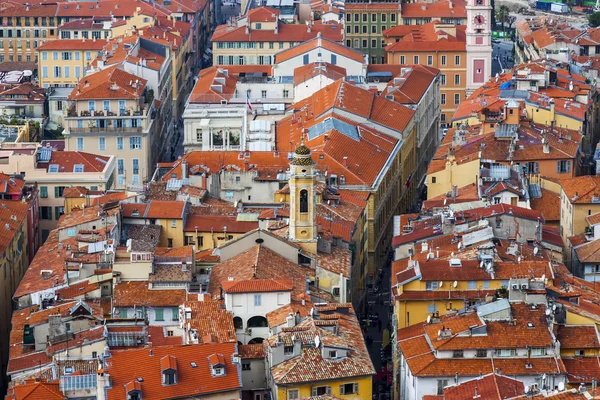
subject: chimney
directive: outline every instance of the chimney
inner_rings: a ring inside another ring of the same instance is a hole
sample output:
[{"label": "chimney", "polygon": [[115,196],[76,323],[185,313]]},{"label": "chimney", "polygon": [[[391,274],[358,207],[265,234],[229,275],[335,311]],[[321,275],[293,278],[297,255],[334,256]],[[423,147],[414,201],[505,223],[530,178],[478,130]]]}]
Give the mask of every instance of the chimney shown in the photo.
[{"label": "chimney", "polygon": [[181,178],[183,179],[187,179],[188,177],[187,162],[185,158],[183,158],[181,162]]},{"label": "chimney", "polygon": [[343,157],[343,162],[342,162],[344,166],[344,167],[348,167],[348,157],[346,156]]}]

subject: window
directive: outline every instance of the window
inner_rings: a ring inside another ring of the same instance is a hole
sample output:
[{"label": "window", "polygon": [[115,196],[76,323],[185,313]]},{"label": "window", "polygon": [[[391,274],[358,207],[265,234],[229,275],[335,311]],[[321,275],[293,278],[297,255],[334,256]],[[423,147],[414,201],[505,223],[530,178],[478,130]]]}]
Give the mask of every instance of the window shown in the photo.
[{"label": "window", "polygon": [[441,104],[444,105],[446,104],[446,94],[442,93],[441,96]]},{"label": "window", "polygon": [[122,115],[126,113],[126,105],[125,100],[119,100],[119,104],[118,102],[119,108],[119,113]]},{"label": "window", "polygon": [[441,122],[445,122],[446,120],[446,115],[445,113],[441,113],[440,116],[440,118]]},{"label": "window", "polygon": [[53,57],[51,58],[55,61],[59,60],[58,59],[58,52],[53,52]]},{"label": "window", "polygon": [[442,56],[441,57],[441,65],[444,66],[446,65],[446,56],[444,55]]},{"label": "window", "polygon": [[123,308],[122,308],[120,309],[119,310],[119,317],[122,318],[127,318],[127,309]]},{"label": "window", "polygon": [[71,60],[71,53],[69,52],[62,52],[62,60]]},{"label": "window", "polygon": [[141,149],[142,145],[140,136],[131,136],[129,142],[130,140],[130,149],[134,149],[137,150]]},{"label": "window", "polygon": [[471,290],[475,290],[476,288],[476,281],[469,281],[468,284],[468,289]]},{"label": "window", "polygon": [[483,288],[486,289],[490,289],[490,281],[488,280],[484,280],[483,284]]},{"label": "window", "polygon": [[443,389],[448,385],[448,381],[447,379],[443,379],[441,380],[437,380],[437,395],[443,395]]},{"label": "window", "polygon": [[62,74],[61,73],[61,67],[59,66],[54,66],[54,77],[56,78],[60,78]]},{"label": "window", "polygon": [[64,193],[64,191],[66,188],[66,186],[55,186],[55,198],[62,198]]},{"label": "window", "polygon": [[176,228],[177,226],[177,220],[171,220],[171,226],[172,228]]},{"label": "window", "polygon": [[419,64],[419,56],[414,56],[413,59],[413,63],[415,64]]},{"label": "window", "polygon": [[353,47],[355,48],[359,48],[359,41],[360,40],[356,39],[354,41]]},{"label": "window", "polygon": [[173,240],[172,238],[168,238],[168,246],[166,247],[173,248]]},{"label": "window", "polygon": [[48,198],[48,187],[46,186],[40,186],[40,197],[43,198]]},{"label": "window", "polygon": [[377,20],[377,15],[378,14],[375,13],[371,14],[371,20],[372,22],[376,22]]},{"label": "window", "polygon": [[290,400],[295,400],[299,399],[299,389],[289,389],[287,393],[287,399]]},{"label": "window", "polygon": [[291,346],[284,346],[284,355],[286,355],[290,356],[294,354],[294,349],[293,345]]},{"label": "window", "polygon": [[172,307],[171,309],[172,317],[172,321],[178,321],[179,319],[179,309],[176,307]]},{"label": "window", "polygon": [[80,59],[80,54],[77,50],[74,54],[74,59],[77,61],[81,60]]},{"label": "window", "polygon": [[254,306],[262,306],[262,295],[258,294],[260,295],[254,295]]},{"label": "window", "polygon": [[262,24],[260,23],[256,23],[256,29],[259,30],[262,28]]},{"label": "window", "polygon": [[104,137],[99,137],[99,150],[102,151],[106,150],[106,138]]},{"label": "window", "polygon": [[534,347],[532,348],[531,349],[531,356],[543,356],[547,355],[547,349],[544,347]]},{"label": "window", "polygon": [[437,310],[436,304],[428,304],[428,313],[432,314],[436,312]]},{"label": "window", "polygon": [[458,66],[460,65],[460,57],[461,56],[457,55],[455,57],[455,65]]},{"label": "window", "polygon": [[57,206],[59,207],[55,207],[55,219],[58,220],[59,220],[60,216],[64,214],[64,207],[62,206]]},{"label": "window", "polygon": [[497,357],[514,357],[516,354],[516,350],[514,349],[495,349],[494,354]]},{"label": "window", "polygon": [[78,173],[83,173],[84,171],[84,165],[82,164],[75,164],[73,168],[73,172]]},{"label": "window", "polygon": [[570,172],[571,168],[571,164],[570,160],[561,160],[557,161],[557,173],[566,173]]},{"label": "window", "polygon": [[441,76],[441,85],[444,86],[446,85],[446,76],[447,75],[443,74]]},{"label": "window", "polygon": [[367,22],[367,15],[368,14],[364,13],[362,15],[362,20],[363,22]]},{"label": "window", "polygon": [[577,350],[575,350],[575,356],[582,357],[585,355],[585,350],[581,349]]},{"label": "window", "polygon": [[40,219],[43,220],[52,220],[52,207],[45,206],[41,206],[43,207],[40,207]]},{"label": "window", "polygon": [[426,282],[426,290],[428,291],[437,290],[438,288],[438,283],[437,281],[435,282]]},{"label": "window", "polygon": [[79,151],[83,151],[84,147],[84,138],[80,137],[78,137],[77,140],[77,150]]},{"label": "window", "polygon": [[357,13],[358,14],[354,14],[354,22],[359,22],[359,14]]},{"label": "window", "polygon": [[81,67],[79,66],[75,66],[75,76],[76,78],[80,78],[81,76]]},{"label": "window", "polygon": [[454,78],[454,83],[456,86],[460,85],[460,75],[456,74]]},{"label": "window", "polygon": [[[381,14],[381,22],[386,22],[387,18],[387,14]],[[392,19],[393,22],[393,17]],[[393,16],[393,14],[391,15]]]},{"label": "window", "polygon": [[124,159],[118,159],[117,161],[117,165],[118,169],[117,173],[121,175],[124,174]]},{"label": "window", "polygon": [[464,357],[464,353],[463,350],[454,350],[453,353],[453,358],[462,358]]},{"label": "window", "polygon": [[331,387],[327,386],[321,386],[319,387],[313,387],[312,390],[312,396],[320,396],[328,394],[331,394]]},{"label": "window", "polygon": [[[363,41],[362,39],[362,48],[366,49],[368,46],[368,42],[365,38]],[[365,26],[364,28],[366,28]],[[365,31],[364,33],[366,33]]]},{"label": "window", "polygon": [[340,385],[340,394],[344,395],[349,394],[357,394],[358,392],[358,384],[356,383],[346,383],[348,384],[344,384]]},{"label": "window", "polygon": [[124,138],[122,137],[118,137],[116,138],[117,144],[117,150],[123,150],[124,146]]},{"label": "window", "polygon": [[43,66],[42,69],[42,77],[44,78],[48,78],[48,68],[47,66]]},{"label": "window", "polygon": [[251,369],[251,363],[248,361],[243,361],[242,364],[242,370],[245,371],[250,371]]},{"label": "window", "polygon": [[176,382],[176,373],[172,371],[165,371],[167,372],[163,372],[163,384],[166,385],[174,385]]},{"label": "window", "polygon": [[487,350],[485,349],[477,349],[476,352],[476,357],[479,358],[483,358],[487,357]]},{"label": "window", "polygon": [[459,94],[455,94],[454,97],[454,104],[460,104],[460,96]]},{"label": "window", "polygon": [[164,309],[159,307],[158,307],[156,308],[155,309],[155,320],[158,321],[164,321]]},{"label": "window", "polygon": [[47,54],[46,50],[45,52],[44,50],[42,53],[42,60],[45,61],[48,59]]},{"label": "window", "polygon": [[400,64],[405,64],[405,56],[400,56]]},{"label": "window", "polygon": [[139,159],[132,159],[132,171],[133,175],[138,175],[139,173]]},{"label": "window", "polygon": [[266,99],[267,97],[267,92],[266,90],[262,90],[261,93],[261,98]]},{"label": "window", "polygon": [[301,190],[300,193],[300,212],[303,213],[307,213],[308,211],[308,191],[306,190]]},{"label": "window", "polygon": [[309,64],[309,54],[305,54],[304,56],[303,54],[303,64],[305,65]]},{"label": "window", "polygon": [[429,55],[428,57],[427,55],[427,65],[431,66],[432,64],[433,66],[433,56]]},{"label": "window", "polygon": [[433,177],[432,178],[432,183],[435,184],[437,179],[435,176]]},{"label": "window", "polygon": [[289,98],[289,90],[283,90],[283,98]]},{"label": "window", "polygon": [[372,34],[376,34],[377,32],[377,26],[372,26],[371,28],[371,32]]}]

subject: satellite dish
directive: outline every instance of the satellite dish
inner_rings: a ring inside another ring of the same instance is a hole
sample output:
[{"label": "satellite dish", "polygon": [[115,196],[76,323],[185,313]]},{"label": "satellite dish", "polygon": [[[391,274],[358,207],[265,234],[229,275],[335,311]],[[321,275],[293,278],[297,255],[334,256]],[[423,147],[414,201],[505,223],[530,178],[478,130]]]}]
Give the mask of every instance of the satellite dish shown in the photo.
[{"label": "satellite dish", "polygon": [[537,255],[539,253],[539,249],[538,247],[534,247],[534,255]]},{"label": "satellite dish", "polygon": [[525,386],[524,390],[525,388],[525,393],[529,393],[529,388],[530,390],[529,386]]},{"label": "satellite dish", "polygon": [[315,347],[317,347],[317,349],[320,345],[320,339],[318,335],[317,336],[316,335],[314,339]]},{"label": "satellite dish", "polygon": [[521,261],[521,257],[519,255],[518,257],[518,263],[522,262]]},{"label": "satellite dish", "polygon": [[457,281],[454,281],[453,283],[453,287],[456,288],[457,286]]},{"label": "satellite dish", "polygon": [[480,263],[480,268],[483,268],[484,267],[484,263],[483,259]]},{"label": "satellite dish", "polygon": [[426,257],[427,260],[430,260],[431,257],[431,253],[428,253]]},{"label": "satellite dish", "polygon": [[544,373],[542,377],[542,380],[546,380],[546,374]]},{"label": "satellite dish", "polygon": [[559,391],[564,391],[565,387],[564,382],[559,382],[558,387]]},{"label": "satellite dish", "polygon": [[427,318],[427,323],[429,324],[431,321],[431,317],[429,314]]},{"label": "satellite dish", "polygon": [[546,309],[545,314],[548,316],[552,315],[551,314],[551,310],[550,309]]},{"label": "satellite dish", "polygon": [[440,335],[441,337],[441,330],[438,330],[438,334],[437,332],[439,338]]},{"label": "satellite dish", "polygon": [[439,284],[440,289],[443,285],[443,281],[440,281]]}]

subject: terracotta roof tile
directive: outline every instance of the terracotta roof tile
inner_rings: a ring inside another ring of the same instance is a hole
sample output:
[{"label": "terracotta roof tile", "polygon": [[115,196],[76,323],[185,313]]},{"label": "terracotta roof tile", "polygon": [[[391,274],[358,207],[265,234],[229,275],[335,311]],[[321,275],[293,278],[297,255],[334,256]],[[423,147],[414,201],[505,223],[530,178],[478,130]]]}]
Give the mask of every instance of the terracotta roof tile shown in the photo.
[{"label": "terracotta roof tile", "polygon": [[58,40],[50,40],[37,47],[37,51],[69,50],[78,51],[76,50],[87,51],[100,51],[105,46],[105,42],[101,40],[92,40],[66,39],[62,39]]},{"label": "terracotta roof tile", "polygon": [[580,383],[591,383],[593,379],[600,380],[600,362],[597,357],[583,357],[569,358],[563,357],[562,360],[566,369],[568,382],[573,384]]},{"label": "terracotta roof tile", "polygon": [[[246,26],[241,27],[226,25],[218,25],[214,32],[211,41],[216,42],[230,41],[245,42],[304,42],[316,38],[319,32],[324,40],[329,40],[336,42],[343,40],[343,25],[335,23],[313,24],[310,33],[305,24],[284,24],[279,24],[277,33],[271,29],[250,29],[250,33],[246,33]],[[280,62],[277,57],[275,61]],[[293,48],[303,46],[299,45]]]},{"label": "terracotta roof tile", "polygon": [[173,307],[181,305],[187,298],[185,289],[157,290],[148,289],[148,281],[124,281],[115,285],[114,290],[114,306],[119,307],[148,306],[151,307]]},{"label": "terracotta roof tile", "polygon": [[68,99],[73,100],[113,99],[141,99],[143,90],[146,86],[147,80],[141,78],[113,66],[92,74],[84,76],[73,90]]},{"label": "terracotta roof tile", "polygon": [[562,349],[596,349],[600,348],[600,340],[598,337],[598,333],[595,325],[559,325],[558,329],[557,338],[559,341]]},{"label": "terracotta roof tile", "polygon": [[190,215],[187,219],[184,231],[187,232],[192,232],[197,228],[199,232],[208,232],[213,231],[218,232],[222,232],[226,231],[230,233],[245,233],[258,228],[258,222],[254,221],[237,221],[237,217],[233,216],[209,215]]},{"label": "terracotta roof tile", "polygon": [[[301,44],[295,46],[275,54],[275,63],[277,64],[302,55],[313,49],[322,48],[334,53],[358,62],[365,63],[365,56],[361,52],[345,46],[345,45],[338,43],[342,38],[333,35],[329,37],[325,35],[319,37],[315,34],[312,38],[303,40]],[[317,27],[322,26],[331,28],[336,27],[333,31],[344,28],[340,25],[338,28],[337,24],[329,26],[326,23],[321,25],[313,25],[313,30]]]},{"label": "terracotta roof tile", "polygon": [[265,350],[263,344],[250,344],[248,345],[239,345],[238,350],[239,354],[242,359],[261,359],[265,358]]},{"label": "terracotta roof tile", "polygon": [[291,303],[275,310],[271,312],[266,315],[270,328],[276,327],[282,325],[287,322],[287,317],[291,314],[295,315],[298,313],[302,319],[310,315],[310,311],[313,307],[312,302],[304,302],[304,304],[300,301],[291,301]]},{"label": "terracotta roof tile", "polygon": [[331,79],[332,80],[344,79],[346,76],[346,69],[342,67],[325,62],[319,63],[314,62],[295,68],[294,71],[294,85],[299,85],[304,82],[317,76],[322,75]]},{"label": "terracotta roof tile", "polygon": [[561,187],[568,199],[573,204],[591,204],[595,196],[600,196],[600,176],[586,176],[588,175],[567,179],[561,179],[560,182]]},{"label": "terracotta roof tile", "polygon": [[460,1],[452,0],[439,0],[432,3],[408,3],[402,4],[402,18],[425,18],[438,19],[447,18],[466,19],[466,2],[459,0]]},{"label": "terracotta roof tile", "polygon": [[250,280],[240,281],[232,280],[220,283],[225,293],[245,293],[268,292],[277,292],[292,291],[293,287],[293,282],[290,280],[266,279],[254,279]]},{"label": "terracotta roof tile", "polygon": [[[384,38],[395,37],[401,39],[397,42],[384,47],[386,52],[398,52],[443,51],[455,51],[464,52],[466,49],[466,42],[465,25],[442,24],[438,20],[420,25],[400,25],[388,29],[383,32]],[[455,30],[455,33],[450,32]]]},{"label": "terracotta roof tile", "polygon": [[[111,362],[107,364],[106,371],[111,376],[112,386],[106,390],[108,400],[126,398],[125,384],[134,381],[139,382],[138,378],[142,378],[141,387],[143,398],[148,400],[171,398],[184,396],[203,396],[218,392],[237,391],[241,390],[241,378],[238,366],[232,363],[232,357],[236,350],[236,343],[208,344],[181,346],[168,346],[154,347],[151,352],[147,349],[134,349],[112,353]],[[176,357],[177,363],[177,385],[162,385],[161,370],[161,359],[166,356]],[[225,364],[225,375],[218,377],[212,376],[208,359],[210,355],[215,353],[224,354],[223,360]],[[138,367],[144,365],[143,370]],[[202,385],[198,386],[199,381]]]},{"label": "terracotta roof tile", "polygon": [[84,166],[84,172],[102,172],[106,169],[107,165],[110,160],[110,157],[102,156],[94,154],[75,151],[53,151],[48,165],[58,165],[58,173],[74,173],[74,166],[80,164]]},{"label": "terracotta roof tile", "polygon": [[513,398],[525,394],[525,388],[523,382],[509,377],[493,373],[482,377],[464,382],[457,385],[444,388],[444,400],[463,400],[478,395],[483,399],[496,400],[501,400],[509,398]]}]

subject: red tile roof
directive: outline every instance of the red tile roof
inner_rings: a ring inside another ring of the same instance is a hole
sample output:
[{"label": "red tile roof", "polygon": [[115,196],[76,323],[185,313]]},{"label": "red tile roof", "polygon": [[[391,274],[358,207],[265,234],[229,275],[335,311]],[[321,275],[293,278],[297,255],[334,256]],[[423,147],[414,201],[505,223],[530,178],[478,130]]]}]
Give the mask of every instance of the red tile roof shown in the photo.
[{"label": "red tile roof", "polygon": [[600,176],[590,176],[589,175],[566,179],[561,179],[560,184],[568,200],[573,204],[591,204],[593,199],[600,196]]},{"label": "red tile roof", "polygon": [[124,281],[114,285],[114,307],[121,307],[145,306],[150,307],[175,307],[184,303],[187,298],[185,289],[160,290],[148,289],[148,281]]},{"label": "red tile roof", "polygon": [[331,79],[332,80],[344,79],[346,76],[346,69],[342,67],[325,62],[318,63],[314,62],[295,68],[294,71],[294,85],[296,86],[319,75],[322,75]]},{"label": "red tile roof", "polygon": [[246,15],[248,21],[253,23],[260,22],[277,22],[280,12],[278,9],[262,6],[253,9],[249,11]]},{"label": "red tile roof", "polygon": [[444,400],[462,400],[471,398],[477,396],[482,399],[489,400],[503,400],[509,398],[513,398],[525,394],[525,390],[523,382],[509,377],[492,373],[479,378],[460,383],[459,385],[444,388]]},{"label": "red tile roof", "polygon": [[383,38],[399,38],[400,40],[385,47],[385,52],[398,52],[402,53],[406,52],[435,51],[460,52],[466,51],[466,25],[441,24],[438,20],[420,25],[400,25],[388,29],[383,32]]},{"label": "red tile roof", "polygon": [[84,172],[103,172],[107,166],[107,165],[111,157],[76,151],[53,151],[50,160],[48,161],[48,165],[58,165],[58,173],[74,173],[74,166],[80,164],[84,166]]},{"label": "red tile roof", "polygon": [[459,0],[439,0],[432,3],[403,3],[401,7],[401,18],[423,18],[440,19],[445,18],[466,19],[466,2]]},{"label": "red tile roof", "polygon": [[293,282],[290,280],[266,279],[251,279],[253,280],[240,281],[232,280],[220,283],[225,293],[244,293],[267,292],[279,292],[292,291],[293,287]]},{"label": "red tile roof", "polygon": [[[401,70],[394,74],[394,78],[390,80],[386,87],[381,94],[381,96],[393,96],[393,100],[401,104],[418,104],[433,82],[440,72],[440,70],[435,68],[421,65],[403,65]],[[412,3],[405,3],[408,5]]]},{"label": "red tile roof", "polygon": [[235,216],[196,215],[191,215],[187,219],[184,231],[187,232],[192,232],[196,230],[196,226],[199,232],[221,232],[226,231],[230,233],[245,233],[258,228],[258,222],[254,221],[237,221]]},{"label": "red tile roof", "polygon": [[[318,38],[316,34],[309,39],[300,40],[296,39],[295,41],[305,42],[275,54],[275,64],[283,62],[293,58],[301,56],[313,49],[323,48],[331,52],[360,63],[365,63],[365,55],[361,52],[345,46],[345,45],[338,43],[341,39],[336,37],[328,37],[324,35]],[[314,25],[313,27],[323,26],[327,27],[328,24],[324,24],[320,25]],[[335,30],[341,29],[339,27],[343,28],[342,24]],[[332,27],[337,27],[335,23]]]},{"label": "red tile roof", "polygon": [[265,355],[265,350],[263,344],[250,344],[248,345],[238,345],[239,356],[243,359],[264,359],[266,354]]},{"label": "red tile roof", "polygon": [[86,76],[80,80],[78,85],[73,90],[68,99],[73,100],[116,99],[140,99],[146,86],[147,80],[122,70],[114,66]]},{"label": "red tile roof", "polygon": [[[204,396],[215,393],[234,391],[240,392],[241,384],[240,367],[232,363],[233,356],[236,352],[236,343],[212,344],[205,344],[182,346],[171,346],[155,347],[151,349],[134,349],[112,353],[110,360],[106,367],[106,372],[110,375],[112,386],[106,390],[108,400],[116,399],[121,400],[127,396],[125,387],[127,383],[141,379],[141,389],[143,398],[148,400],[196,396]],[[162,385],[161,360],[166,356],[171,356],[177,358],[177,385]],[[217,377],[212,376],[209,358],[214,353],[222,354],[225,365],[225,375]],[[140,370],[139,365],[145,366]]]},{"label": "red tile roof", "polygon": [[205,343],[204,339],[208,337],[212,338],[210,342],[216,343],[237,342],[235,328],[233,322],[233,317],[232,313],[222,308],[220,303],[207,299],[203,301],[187,301],[183,303],[183,309],[191,309],[191,318],[186,320],[189,325],[190,329],[194,329],[197,331],[200,343]]},{"label": "red tile roof", "polygon": [[4,399],[9,400],[65,400],[66,398],[63,394],[59,386],[59,381],[50,382],[34,380],[29,381],[27,380],[23,382],[19,381],[15,382],[15,386],[9,389],[8,396]]},{"label": "red tile roof", "polygon": [[569,358],[563,357],[562,360],[566,369],[568,382],[572,384],[581,383],[591,383],[593,379],[600,380],[600,360],[596,357],[583,357]]},{"label": "red tile roof", "polygon": [[531,197],[530,202],[531,209],[536,210],[542,213],[546,221],[556,221],[560,220],[560,194],[554,192],[547,189],[541,188],[542,197]]},{"label": "red tile roof", "polygon": [[50,40],[37,47],[37,51],[58,51],[62,50],[83,51],[98,51],[102,50],[106,42],[102,40],[90,39],[86,40],[86,39],[81,40],[77,39],[61,39],[59,40]]},{"label": "red tile roof", "polygon": [[600,349],[600,340],[598,337],[598,333],[595,325],[559,325],[558,328],[557,338],[560,343],[562,349]]},{"label": "red tile roof", "polygon": [[[335,42],[343,41],[343,25],[334,23],[313,24],[309,33],[306,25],[302,24],[287,24],[279,23],[277,33],[271,29],[250,29],[248,34],[244,25],[240,27],[227,25],[221,25],[216,28],[211,39],[214,42],[228,42],[232,41],[241,42],[304,42],[316,38],[319,32],[323,38]],[[276,59],[278,63],[281,60]]]}]

